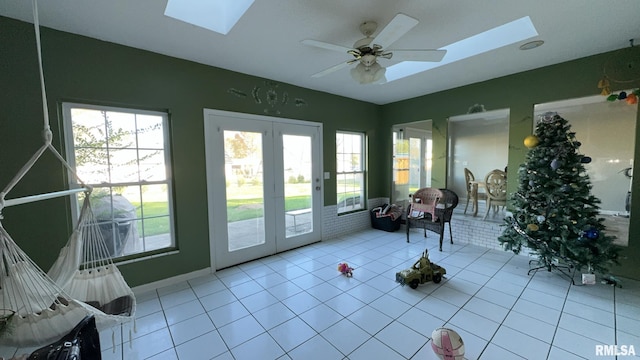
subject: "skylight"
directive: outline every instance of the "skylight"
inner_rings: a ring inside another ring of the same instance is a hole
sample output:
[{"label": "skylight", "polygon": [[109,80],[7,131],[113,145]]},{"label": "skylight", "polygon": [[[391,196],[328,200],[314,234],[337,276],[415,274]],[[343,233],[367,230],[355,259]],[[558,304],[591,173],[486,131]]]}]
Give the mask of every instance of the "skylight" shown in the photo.
[{"label": "skylight", "polygon": [[537,36],[538,34],[530,18],[527,16],[464,39],[439,49],[448,51],[442,61],[438,62],[423,62],[407,61],[396,64],[387,68],[386,73],[387,83],[396,80],[474,56],[505,46]]},{"label": "skylight", "polygon": [[254,0],[168,0],[164,15],[225,35],[233,28],[233,27],[254,2]]}]

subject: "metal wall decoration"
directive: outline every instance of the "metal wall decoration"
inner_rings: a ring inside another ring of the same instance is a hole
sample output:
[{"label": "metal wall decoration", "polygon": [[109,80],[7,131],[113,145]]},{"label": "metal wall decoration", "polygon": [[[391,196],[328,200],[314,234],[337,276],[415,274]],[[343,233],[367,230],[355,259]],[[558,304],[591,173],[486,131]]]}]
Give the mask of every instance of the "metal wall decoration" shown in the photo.
[{"label": "metal wall decoration", "polygon": [[[291,104],[296,107],[306,106],[307,102],[301,98],[295,98],[291,103],[290,101],[288,92],[284,91],[278,91],[279,83],[272,81],[265,81],[263,86],[255,85],[250,93],[252,98],[257,105],[265,104],[266,106],[263,110],[264,113],[270,115],[280,115],[281,113],[280,109],[285,106]],[[248,98],[249,94],[247,92],[234,88],[229,88],[228,92],[233,95],[240,98]]]}]

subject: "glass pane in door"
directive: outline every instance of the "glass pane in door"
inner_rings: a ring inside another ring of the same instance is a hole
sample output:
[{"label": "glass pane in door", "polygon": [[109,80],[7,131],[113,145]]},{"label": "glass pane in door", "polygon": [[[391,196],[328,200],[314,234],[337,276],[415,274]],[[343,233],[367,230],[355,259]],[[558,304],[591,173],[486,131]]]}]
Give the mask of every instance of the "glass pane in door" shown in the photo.
[{"label": "glass pane in door", "polygon": [[422,140],[419,138],[413,138],[413,137],[409,139],[410,153],[409,184],[409,192],[413,193],[422,187],[421,184],[421,176],[422,160],[423,160],[421,148],[422,148],[421,144]]},{"label": "glass pane in door", "polygon": [[392,184],[393,188],[391,202],[393,203],[400,204],[408,199],[409,189],[409,144],[408,140],[402,139],[402,132],[394,131],[393,136],[393,173]]},{"label": "glass pane in door", "polygon": [[224,130],[226,200],[228,240],[228,251],[234,251],[263,244],[265,244],[264,208],[262,133],[258,132],[236,131]]},{"label": "glass pane in door", "polygon": [[310,136],[289,135],[283,134],[284,192],[286,238],[314,231],[313,230],[312,201],[313,180],[312,177],[312,140]]},{"label": "glass pane in door", "polygon": [[426,139],[425,158],[424,181],[424,187],[431,187],[432,168],[433,156],[433,152],[432,150],[433,146],[433,142],[431,138]]}]

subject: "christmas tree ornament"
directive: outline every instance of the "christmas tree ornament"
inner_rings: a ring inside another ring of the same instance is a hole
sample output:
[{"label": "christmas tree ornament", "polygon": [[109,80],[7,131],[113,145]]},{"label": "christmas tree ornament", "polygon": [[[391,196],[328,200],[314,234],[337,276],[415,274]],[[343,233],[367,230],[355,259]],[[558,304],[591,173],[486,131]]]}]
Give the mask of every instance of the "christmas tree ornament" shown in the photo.
[{"label": "christmas tree ornament", "polygon": [[535,183],[533,180],[529,180],[529,185],[530,187],[534,187]]},{"label": "christmas tree ornament", "polygon": [[583,156],[580,161],[582,163],[586,164],[591,162],[592,160],[592,158],[588,156]]},{"label": "christmas tree ornament", "polygon": [[623,100],[627,98],[627,93],[623,91],[619,93],[617,99],[619,100]]},{"label": "christmas tree ornament", "polygon": [[555,171],[556,170],[560,167],[560,163],[558,159],[556,158],[552,160],[550,164],[551,169]]},{"label": "christmas tree ornament", "polygon": [[594,227],[593,227],[586,231],[586,237],[589,239],[593,240],[598,238],[599,236],[599,231]]},{"label": "christmas tree ornament", "polygon": [[545,216],[541,215],[538,215],[536,218],[536,219],[538,222],[539,223],[543,223],[545,220],[546,219]]},{"label": "christmas tree ornament", "polygon": [[616,94],[612,94],[607,97],[607,101],[608,101],[612,102],[618,100],[618,95]]},{"label": "christmas tree ornament", "polygon": [[539,139],[537,136],[533,135],[528,135],[524,140],[524,144],[527,148],[531,149],[536,147],[539,143]]},{"label": "christmas tree ornament", "polygon": [[631,105],[639,103],[638,102],[638,96],[634,93],[630,93],[632,94],[628,94],[626,100],[627,104]]},{"label": "christmas tree ornament", "polygon": [[531,231],[537,231],[539,230],[539,226],[535,224],[531,223],[527,225],[527,229]]}]

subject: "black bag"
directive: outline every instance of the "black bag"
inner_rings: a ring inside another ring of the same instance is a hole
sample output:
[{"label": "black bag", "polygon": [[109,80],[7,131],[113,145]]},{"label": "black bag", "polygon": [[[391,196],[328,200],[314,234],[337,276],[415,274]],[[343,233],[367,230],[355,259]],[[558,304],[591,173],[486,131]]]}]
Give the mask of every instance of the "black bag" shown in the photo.
[{"label": "black bag", "polygon": [[101,351],[100,347],[99,334],[96,327],[95,318],[93,315],[88,315],[81,321],[66,335],[56,342],[41,348],[33,352],[28,358],[28,360],[101,360]]}]

